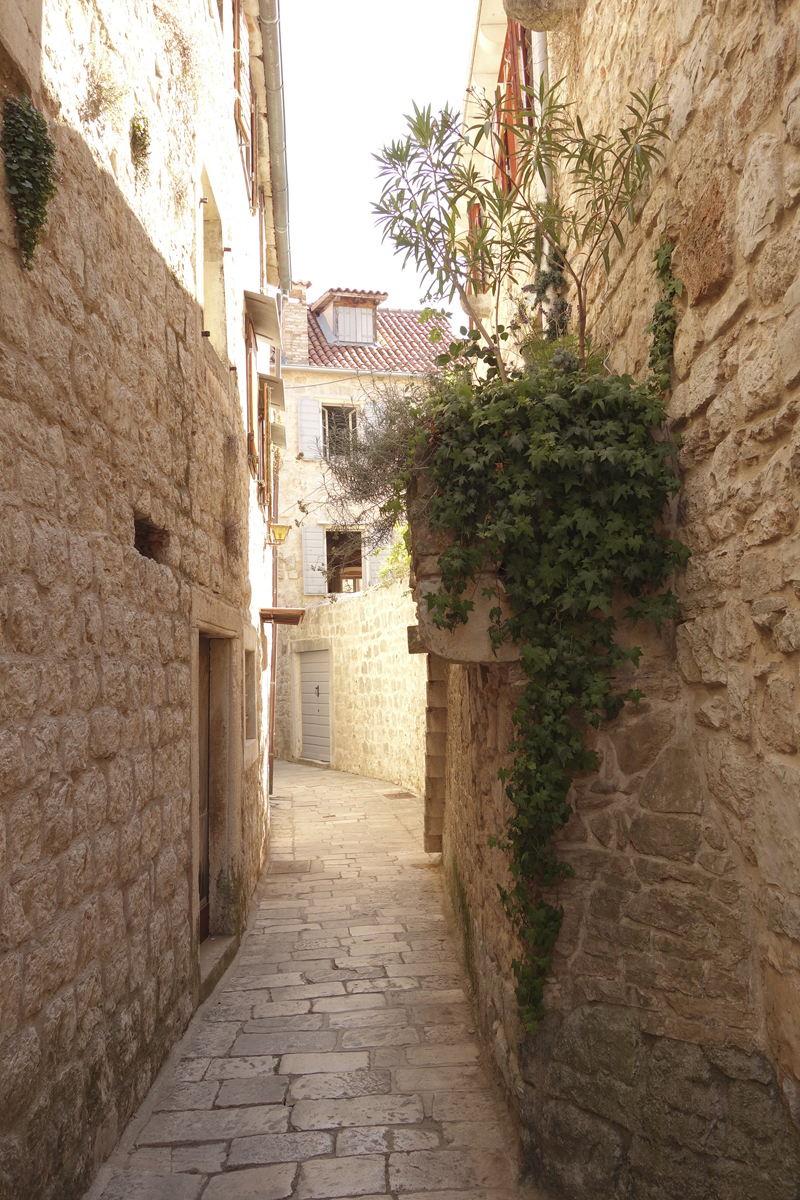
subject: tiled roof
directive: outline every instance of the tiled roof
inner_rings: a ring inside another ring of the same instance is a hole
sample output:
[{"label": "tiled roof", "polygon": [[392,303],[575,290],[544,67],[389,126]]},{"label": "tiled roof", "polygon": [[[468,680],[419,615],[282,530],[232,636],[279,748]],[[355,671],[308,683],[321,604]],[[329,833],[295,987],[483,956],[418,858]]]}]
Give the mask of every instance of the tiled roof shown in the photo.
[{"label": "tiled roof", "polygon": [[330,288],[309,307],[315,312],[322,312],[329,302],[340,297],[356,297],[379,304],[385,301],[388,297],[388,293],[347,288]]},{"label": "tiled roof", "polygon": [[442,327],[446,340],[452,338],[452,331],[445,320],[435,317],[423,324],[419,323],[420,310],[407,310],[377,309],[377,343],[361,344],[329,344],[318,323],[316,315],[308,308],[309,365],[379,372],[421,374],[433,369],[436,356],[442,348],[429,342],[429,332],[438,325]]}]

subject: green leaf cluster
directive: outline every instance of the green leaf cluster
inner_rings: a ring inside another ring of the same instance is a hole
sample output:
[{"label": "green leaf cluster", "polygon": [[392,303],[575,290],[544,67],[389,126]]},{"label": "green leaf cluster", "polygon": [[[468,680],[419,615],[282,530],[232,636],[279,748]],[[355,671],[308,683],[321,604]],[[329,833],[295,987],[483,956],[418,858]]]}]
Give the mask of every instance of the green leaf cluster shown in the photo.
[{"label": "green leaf cluster", "polygon": [[[657,164],[663,160],[668,118],[655,90],[632,92],[621,126],[611,135],[588,129],[572,106],[561,102],[559,82],[549,89],[542,80],[537,88],[523,88],[522,108],[498,92],[491,100],[473,95],[474,123],[464,130],[459,113],[447,108],[436,114],[414,104],[404,138],[389,143],[375,156],[383,191],[373,209],[379,227],[406,263],[412,261],[426,283],[426,299],[451,301],[457,295],[484,343],[494,353],[500,378],[507,379],[508,365],[498,333],[504,296],[541,270],[552,275],[542,290],[562,280],[574,291],[579,360],[584,367],[589,292],[592,279],[601,267],[608,273],[612,246],[625,246],[626,230],[635,224],[642,197]],[[565,301],[556,299],[552,337],[566,331]],[[514,144],[513,165],[508,158],[507,144]]]},{"label": "green leaf cluster", "polygon": [[621,590],[631,599],[626,615],[660,622],[677,614],[677,598],[664,586],[675,567],[685,562],[688,550],[659,529],[664,508],[679,486],[670,465],[675,443],[654,435],[666,421],[663,399],[656,382],[638,386],[630,377],[591,373],[578,367],[577,356],[561,351],[538,370],[505,382],[497,378],[477,384],[465,371],[451,373],[439,386],[432,404],[432,456],[429,468],[436,490],[430,509],[430,525],[452,539],[440,558],[442,589],[428,599],[436,623],[449,629],[467,620],[473,604],[465,597],[469,583],[490,562],[500,582],[486,593],[497,597],[490,631],[495,647],[508,640],[518,645],[527,683],[514,712],[513,766],[501,775],[514,811],[495,843],[509,855],[510,885],[500,893],[523,950],[513,966],[522,1021],[534,1032],[543,1016],[542,995],[563,915],[557,896],[559,883],[574,873],[553,847],[553,837],[569,818],[568,793],[573,775],[593,769],[598,764],[581,731],[617,715],[626,700],[638,703],[641,692],[615,689],[611,676],[628,662],[637,663],[641,650],[619,646],[611,603]]},{"label": "green leaf cluster", "polygon": [[4,155],[6,176],[8,181],[6,189],[15,218],[23,265],[27,270],[32,270],[35,250],[40,241],[47,221],[47,205],[56,194],[59,175],[55,162],[56,144],[49,134],[46,120],[26,94],[19,97],[9,96],[4,99],[2,136],[0,142]]},{"label": "green leaf cluster", "polygon": [[653,255],[656,276],[661,296],[655,307],[652,320],[645,330],[653,335],[649,360],[650,386],[658,391],[666,391],[670,385],[673,346],[677,323],[677,310],[674,304],[674,298],[683,294],[683,282],[672,274],[671,263],[675,245],[664,237]]},{"label": "green leaf cluster", "polygon": [[145,114],[139,111],[131,119],[129,133],[131,160],[133,165],[137,183],[141,181],[146,182],[149,176],[149,159],[151,144],[151,138],[148,118]]}]

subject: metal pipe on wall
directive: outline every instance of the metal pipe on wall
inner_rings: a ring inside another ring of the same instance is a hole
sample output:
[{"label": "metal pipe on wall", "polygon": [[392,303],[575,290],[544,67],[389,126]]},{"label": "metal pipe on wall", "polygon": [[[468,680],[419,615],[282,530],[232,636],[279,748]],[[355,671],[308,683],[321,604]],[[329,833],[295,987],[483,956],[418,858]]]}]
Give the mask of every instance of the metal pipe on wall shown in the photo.
[{"label": "metal pipe on wall", "polygon": [[281,45],[279,0],[259,0],[259,14],[264,54],[264,70],[266,90],[270,169],[280,289],[287,294],[291,288],[291,272],[289,230],[288,177]]}]

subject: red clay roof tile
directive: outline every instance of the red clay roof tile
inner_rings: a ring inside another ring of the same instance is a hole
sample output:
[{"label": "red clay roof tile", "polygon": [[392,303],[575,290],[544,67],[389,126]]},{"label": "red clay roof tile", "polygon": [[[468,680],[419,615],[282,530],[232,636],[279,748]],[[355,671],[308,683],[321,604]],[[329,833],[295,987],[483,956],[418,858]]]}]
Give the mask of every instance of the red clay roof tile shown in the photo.
[{"label": "red clay roof tile", "polygon": [[423,324],[419,322],[420,310],[407,310],[377,309],[377,343],[363,344],[329,344],[318,324],[316,315],[308,308],[309,365],[391,373],[424,374],[434,368],[436,355],[441,352],[440,347],[429,342],[429,332],[438,325],[442,328],[446,338],[453,336],[450,327],[442,318],[435,317]]}]

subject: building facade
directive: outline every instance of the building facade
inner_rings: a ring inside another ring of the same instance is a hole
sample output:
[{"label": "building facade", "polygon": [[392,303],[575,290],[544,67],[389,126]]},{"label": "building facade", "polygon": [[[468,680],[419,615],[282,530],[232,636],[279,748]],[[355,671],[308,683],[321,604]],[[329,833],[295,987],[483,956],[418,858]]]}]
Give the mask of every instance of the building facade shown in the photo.
[{"label": "building facade", "polygon": [[262,632],[260,609],[274,602],[270,523],[274,457],[268,430],[280,407],[280,297],[289,280],[278,34],[273,3],[250,0],[190,0],[189,4],[10,0],[0,8],[0,95],[29,97],[48,120],[61,179],[31,271],[23,270],[9,195],[0,192],[0,1194],[19,1200],[78,1197],[110,1150],[184,1027],[237,943],[267,846],[269,823],[267,780],[270,632]]},{"label": "building facade", "polygon": [[283,322],[286,447],[280,473],[280,520],[291,527],[278,559],[279,605],[308,611],[297,628],[281,627],[278,639],[276,753],[280,758],[330,763],[334,768],[387,779],[421,792],[425,783],[426,692],[427,677],[424,657],[408,660],[406,627],[414,622],[414,607],[405,583],[379,588],[388,549],[369,545],[363,525],[350,525],[330,498],[326,484],[325,457],[334,452],[338,439],[350,439],[362,408],[380,388],[414,386],[433,365],[436,350],[429,340],[430,325],[420,325],[419,312],[384,308],[386,294],[331,288],[312,304],[307,303],[307,284],[296,284],[283,310]]},{"label": "building facade", "polygon": [[612,129],[623,120],[629,91],[657,85],[668,108],[670,141],[624,249],[613,254],[603,300],[609,309],[610,368],[644,379],[649,348],[648,319],[657,297],[651,257],[664,234],[676,243],[673,268],[684,281],[668,407],[671,429],[681,435],[680,492],[672,527],[693,554],[672,585],[680,597],[681,619],[660,634],[620,623],[622,638],[645,649],[636,677],[645,699],[599,729],[600,772],[573,782],[571,819],[559,837],[558,853],[576,869],[557,894],[565,916],[545,994],[546,1020],[534,1037],[526,1036],[517,1019],[511,964],[518,951],[496,889],[507,877],[504,855],[486,845],[510,814],[497,769],[508,764],[511,714],[523,677],[517,665],[482,654],[477,634],[468,648],[437,644],[447,675],[447,766],[443,854],[487,1038],[517,1109],[534,1180],[554,1198],[794,1197],[800,1156],[800,925],[797,666],[797,439],[800,128],[797,3],[651,3],[647,0],[506,0],[481,0],[475,39],[472,81],[492,91],[521,47],[516,76],[546,39],[549,71],[590,128]]}]

